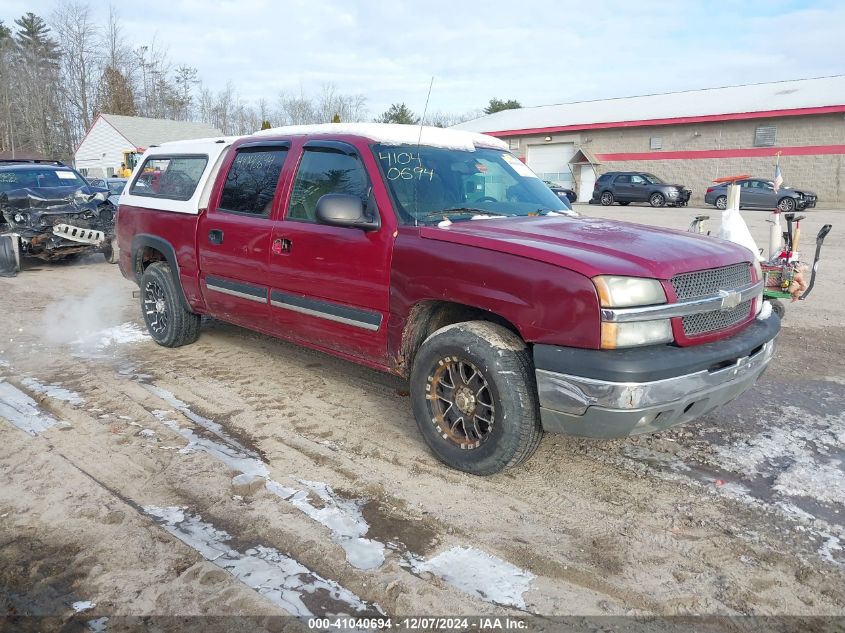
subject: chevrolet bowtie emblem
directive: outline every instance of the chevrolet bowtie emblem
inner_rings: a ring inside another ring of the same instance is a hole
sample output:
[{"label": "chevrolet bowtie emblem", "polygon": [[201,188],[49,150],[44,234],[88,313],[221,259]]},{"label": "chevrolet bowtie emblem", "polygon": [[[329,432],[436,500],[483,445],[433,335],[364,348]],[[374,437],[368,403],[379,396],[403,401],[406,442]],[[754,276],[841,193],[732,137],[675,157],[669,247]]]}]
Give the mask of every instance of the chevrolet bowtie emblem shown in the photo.
[{"label": "chevrolet bowtie emblem", "polygon": [[719,289],[718,293],[721,298],[721,310],[729,310],[734,308],[740,304],[742,296],[740,292]]}]

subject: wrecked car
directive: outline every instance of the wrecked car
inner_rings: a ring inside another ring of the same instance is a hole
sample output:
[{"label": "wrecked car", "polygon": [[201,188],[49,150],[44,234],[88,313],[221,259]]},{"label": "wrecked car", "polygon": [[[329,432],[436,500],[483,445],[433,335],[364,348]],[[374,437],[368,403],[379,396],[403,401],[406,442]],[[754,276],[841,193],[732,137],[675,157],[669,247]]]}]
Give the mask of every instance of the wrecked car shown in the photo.
[{"label": "wrecked car", "polygon": [[58,162],[47,164],[31,162],[0,163],[0,237],[6,244],[0,252],[5,259],[5,268],[11,267],[12,254],[19,267],[20,258],[28,256],[47,261],[54,261],[83,253],[96,251],[103,252],[107,262],[116,263],[114,229],[116,206],[108,200],[110,190],[91,186],[74,170]]}]

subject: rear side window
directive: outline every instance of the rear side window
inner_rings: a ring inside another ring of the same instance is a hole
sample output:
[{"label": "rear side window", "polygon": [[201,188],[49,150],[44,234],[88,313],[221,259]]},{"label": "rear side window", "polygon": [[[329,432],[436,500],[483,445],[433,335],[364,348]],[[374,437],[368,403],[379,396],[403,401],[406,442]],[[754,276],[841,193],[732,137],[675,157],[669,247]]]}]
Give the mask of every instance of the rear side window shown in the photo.
[{"label": "rear side window", "polygon": [[297,173],[286,218],[296,220],[316,222],[316,204],[323,195],[330,193],[342,193],[361,197],[362,201],[368,199],[369,181],[364,166],[358,157],[334,151],[306,148]]},{"label": "rear side window", "polygon": [[226,212],[247,214],[264,217],[269,217],[282,167],[288,152],[287,148],[273,147],[271,148],[252,148],[238,152],[228,172],[221,195],[218,210]]},{"label": "rear side window", "polygon": [[631,176],[629,175],[621,175],[616,177],[614,184],[627,184],[631,182]]},{"label": "rear side window", "polygon": [[208,161],[207,155],[197,156],[172,156],[168,157],[160,156],[147,158],[133,184],[130,193],[135,195],[177,200],[188,200],[193,196]]}]

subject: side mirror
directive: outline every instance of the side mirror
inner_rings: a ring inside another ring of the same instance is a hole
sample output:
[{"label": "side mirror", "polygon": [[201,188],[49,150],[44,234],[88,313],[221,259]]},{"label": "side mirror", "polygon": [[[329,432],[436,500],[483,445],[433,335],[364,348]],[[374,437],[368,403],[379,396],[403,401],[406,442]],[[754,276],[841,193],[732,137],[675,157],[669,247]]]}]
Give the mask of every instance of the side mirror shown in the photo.
[{"label": "side mirror", "polygon": [[318,201],[316,207],[316,218],[318,223],[332,226],[356,228],[367,231],[376,230],[381,226],[377,212],[373,217],[368,217],[363,202],[360,197],[346,194],[324,194]]}]

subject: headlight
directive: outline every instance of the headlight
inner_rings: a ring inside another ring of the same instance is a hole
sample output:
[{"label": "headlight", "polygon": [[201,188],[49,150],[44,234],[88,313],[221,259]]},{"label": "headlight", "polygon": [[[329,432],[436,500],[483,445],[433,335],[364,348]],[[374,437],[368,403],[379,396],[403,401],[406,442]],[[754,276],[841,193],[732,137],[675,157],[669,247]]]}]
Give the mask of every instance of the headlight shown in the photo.
[{"label": "headlight", "polygon": [[661,320],[644,321],[621,323],[603,322],[601,326],[601,349],[613,349],[673,342],[673,336],[670,319],[659,319]]},{"label": "headlight", "polygon": [[27,223],[29,219],[28,214],[24,213],[15,213],[14,218],[15,222],[20,223]]},{"label": "headlight", "polygon": [[607,308],[616,308],[655,305],[666,302],[666,296],[662,286],[659,281],[652,279],[616,276],[598,276],[592,279],[599,296],[601,306]]},{"label": "headlight", "polygon": [[667,193],[670,198],[673,198],[678,196],[680,192],[676,189],[669,189]]}]

